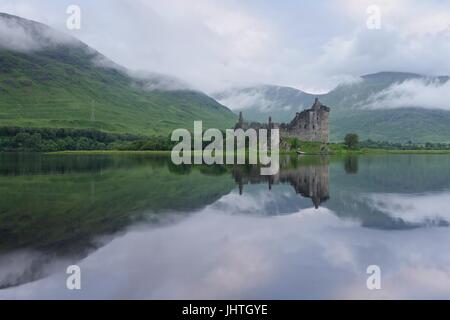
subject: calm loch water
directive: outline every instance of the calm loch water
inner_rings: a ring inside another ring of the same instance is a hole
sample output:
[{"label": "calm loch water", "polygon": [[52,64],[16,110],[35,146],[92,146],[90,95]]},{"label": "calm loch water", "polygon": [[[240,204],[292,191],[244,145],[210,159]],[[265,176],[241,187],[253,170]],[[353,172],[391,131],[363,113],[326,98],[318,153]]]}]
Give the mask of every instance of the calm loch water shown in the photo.
[{"label": "calm loch water", "polygon": [[[277,176],[263,177],[256,166],[175,166],[164,156],[136,155],[59,156],[53,155],[0,154],[0,298],[114,299],[123,298],[154,299],[277,299],[450,298],[450,155],[400,155],[339,158],[317,157],[286,157],[281,160],[281,171]],[[72,292],[66,288],[66,267],[74,264],[80,266],[82,274],[82,290]],[[375,264],[381,268],[381,290],[367,289],[367,267]]]}]

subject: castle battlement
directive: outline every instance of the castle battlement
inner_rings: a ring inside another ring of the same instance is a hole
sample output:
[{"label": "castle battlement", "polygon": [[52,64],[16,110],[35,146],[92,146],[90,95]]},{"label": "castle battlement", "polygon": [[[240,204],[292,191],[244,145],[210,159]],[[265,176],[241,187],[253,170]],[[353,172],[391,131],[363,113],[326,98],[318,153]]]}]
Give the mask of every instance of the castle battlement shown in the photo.
[{"label": "castle battlement", "polygon": [[241,129],[246,130],[251,128],[256,130],[265,129],[280,129],[280,137],[297,138],[302,141],[306,141],[328,143],[329,139],[329,116],[330,108],[321,104],[321,103],[317,97],[312,107],[296,114],[293,120],[289,123],[273,123],[269,117],[269,123],[260,123],[256,122],[248,123],[244,121],[242,113],[240,113],[239,120],[234,129]]}]

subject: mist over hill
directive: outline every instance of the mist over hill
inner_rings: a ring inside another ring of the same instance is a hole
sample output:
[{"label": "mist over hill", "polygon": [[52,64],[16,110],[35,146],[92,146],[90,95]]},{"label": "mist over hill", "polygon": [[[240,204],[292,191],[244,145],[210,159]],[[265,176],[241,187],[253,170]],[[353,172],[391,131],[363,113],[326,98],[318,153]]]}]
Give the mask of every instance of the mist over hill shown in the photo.
[{"label": "mist over hill", "polygon": [[340,85],[327,94],[314,95],[292,88],[275,86],[271,85],[232,89],[214,95],[219,101],[236,112],[242,111],[245,119],[256,121],[266,121],[270,115],[276,122],[290,122],[296,113],[311,106],[315,97],[319,97],[324,104],[331,107],[330,120],[330,133],[332,141],[342,141],[346,133],[353,132],[358,133],[362,139],[370,139],[382,141],[403,142],[450,142],[450,84],[449,77],[445,76],[434,77],[411,73],[393,72],[382,72],[374,74],[364,75],[357,81]]},{"label": "mist over hill", "polygon": [[0,13],[0,126],[9,126],[51,128],[90,128],[111,132],[147,135],[165,135],[177,128],[192,128],[194,120],[204,120],[204,127],[224,128],[231,127],[237,117],[228,109],[204,93],[190,89],[188,85],[179,80],[169,76],[151,73],[132,72],[114,63],[106,57],[75,38],[56,31],[43,24],[7,14]]},{"label": "mist over hill", "polygon": [[115,63],[97,51],[71,36],[58,32],[43,24],[7,14],[0,13],[0,126],[17,126],[21,127],[95,129],[110,132],[146,135],[166,135],[176,128],[191,128],[194,120],[203,120],[206,127],[228,128],[233,126],[237,118],[236,114],[241,110],[247,120],[266,121],[270,115],[277,122],[289,122],[296,113],[311,106],[315,97],[319,97],[324,104],[331,107],[330,122],[331,141],[341,141],[348,132],[357,132],[362,139],[382,140],[396,142],[450,142],[450,82],[448,76],[430,76],[400,72],[383,72],[361,76],[357,81],[341,84],[327,94],[315,95],[288,87],[268,85],[232,89],[214,94],[214,99],[201,92],[191,89],[189,84],[168,75],[131,71]]}]

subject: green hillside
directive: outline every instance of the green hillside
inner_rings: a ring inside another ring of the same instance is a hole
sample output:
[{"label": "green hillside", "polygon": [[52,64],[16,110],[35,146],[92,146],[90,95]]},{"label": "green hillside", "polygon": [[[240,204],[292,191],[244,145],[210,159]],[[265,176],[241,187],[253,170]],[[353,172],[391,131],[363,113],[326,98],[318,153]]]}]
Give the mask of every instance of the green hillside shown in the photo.
[{"label": "green hillside", "polygon": [[[400,108],[378,109],[366,109],[367,100],[373,95],[383,91],[393,85],[412,79],[427,80],[443,82],[449,81],[449,77],[428,77],[410,73],[392,72],[382,72],[361,77],[361,81],[353,83],[341,85],[327,94],[319,95],[320,101],[331,108],[330,119],[330,133],[331,141],[343,141],[345,135],[350,132],[354,132],[360,135],[361,139],[367,139],[405,143],[409,141],[421,143],[431,142],[436,143],[450,143],[450,112],[442,109],[433,109],[406,106]],[[268,117],[272,116],[274,121],[283,122],[291,121],[298,109],[309,108],[315,96],[292,88],[269,86],[259,86],[252,88],[239,89],[216,95],[220,101],[237,112],[242,110],[245,119],[256,121],[267,121]],[[257,101],[264,101],[264,109]],[[246,104],[240,104],[243,100]]]},{"label": "green hillside", "polygon": [[223,104],[233,109],[236,113],[243,112],[245,118],[254,121],[265,122],[270,116],[274,122],[286,122],[291,121],[295,113],[311,106],[314,102],[316,96],[304,92],[294,88],[270,85],[262,85],[258,86],[245,88],[236,88],[214,94],[213,97]]},{"label": "green hillside", "polygon": [[64,41],[49,39],[49,35],[57,32],[39,23],[0,13],[0,20],[25,32],[27,36],[41,44],[38,49],[22,50],[14,50],[0,40],[0,127],[7,126],[61,128],[89,128],[118,133],[128,133],[144,135],[160,135],[167,134],[176,128],[192,128],[194,120],[204,120],[204,127],[227,128],[234,124],[236,117],[231,111],[203,93],[187,89],[166,91],[161,89],[146,89],[160,80],[157,76],[146,79],[136,79],[130,76],[124,68],[118,67],[94,50],[77,40],[64,36]]},{"label": "green hillside", "polygon": [[412,73],[390,72],[383,72],[364,76],[361,81],[353,84],[342,85],[321,98],[325,104],[333,107],[333,111],[330,115],[331,135],[334,140],[342,140],[347,132],[356,132],[364,139],[398,142],[404,143],[410,141],[417,142],[450,143],[450,111],[439,109],[433,109],[423,108],[419,105],[415,107],[405,106],[401,108],[377,109],[366,109],[366,102],[370,97],[395,84],[399,84],[411,79],[420,80],[431,79],[442,82],[449,81],[448,77],[427,77]]},{"label": "green hillside", "polygon": [[342,141],[346,134],[350,132],[357,132],[363,140],[370,139],[377,141],[388,141],[393,142],[406,143],[410,141],[418,143],[450,143],[450,112],[442,110],[430,110],[415,108],[399,108],[401,109],[383,110],[362,110],[355,112],[351,110],[348,112],[337,111],[330,114],[330,133],[334,141]]}]

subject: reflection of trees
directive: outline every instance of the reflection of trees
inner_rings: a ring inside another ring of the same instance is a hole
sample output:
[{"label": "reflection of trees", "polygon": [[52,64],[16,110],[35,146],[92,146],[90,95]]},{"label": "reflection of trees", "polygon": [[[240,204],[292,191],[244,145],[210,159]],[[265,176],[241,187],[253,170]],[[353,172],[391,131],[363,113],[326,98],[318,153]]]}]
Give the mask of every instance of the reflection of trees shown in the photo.
[{"label": "reflection of trees", "polygon": [[158,155],[132,154],[123,153],[115,157],[105,154],[50,155],[34,153],[0,153],[0,176],[14,176],[37,175],[89,173],[93,174],[100,173],[105,170],[131,168],[137,166],[145,166],[155,169],[167,166],[167,157]]},{"label": "reflection of trees", "polygon": [[89,238],[93,235],[118,229],[134,221],[135,217],[150,212],[154,214],[158,213],[195,210],[212,203],[232,190],[234,185],[229,176],[222,174],[209,172],[205,174],[197,166],[185,166],[189,173],[183,174],[175,174],[171,165],[167,161],[167,167],[153,168],[151,162],[141,165],[119,168],[107,169],[94,173],[88,171],[81,173],[68,170],[66,174],[0,176],[0,192],[2,196],[0,203],[0,254],[5,250],[31,245],[33,248],[40,249],[48,247],[55,243],[61,244],[77,241],[84,237]]},{"label": "reflection of trees", "polygon": [[322,158],[316,159],[315,163],[303,163],[296,160],[294,162],[289,158],[285,158],[280,165],[280,170],[278,174],[273,176],[264,176],[260,175],[260,167],[248,165],[244,166],[235,166],[232,171],[233,176],[236,182],[239,186],[239,191],[242,195],[245,185],[250,184],[256,184],[267,183],[270,190],[274,184],[283,183],[288,183],[293,186],[297,194],[307,198],[311,198],[314,205],[317,208],[324,202],[329,199],[329,184],[328,163],[326,159]]},{"label": "reflection of trees", "polygon": [[190,165],[180,164],[182,165],[176,165],[174,164],[170,161],[168,161],[167,164],[169,171],[174,174],[181,175],[188,175],[190,174],[192,170],[192,166]]},{"label": "reflection of trees", "polygon": [[[157,221],[165,216],[166,212],[177,212],[184,213],[199,209],[216,201],[222,196],[233,190],[234,184],[229,175],[223,174],[225,168],[221,166],[213,166],[206,168],[199,166],[174,166],[168,157],[122,154],[117,156],[95,155],[84,156],[0,155],[0,186],[0,256],[16,250],[24,248],[51,256],[64,256],[74,262],[83,257],[99,245],[94,240],[100,236],[113,234],[140,220]],[[0,276],[0,288],[41,278],[42,265],[39,261],[32,271],[20,277],[19,283],[3,282]]]},{"label": "reflection of trees", "polygon": [[358,172],[358,164],[359,164],[357,156],[350,156],[346,158],[345,157],[344,164],[345,170],[347,174],[357,174]]}]

